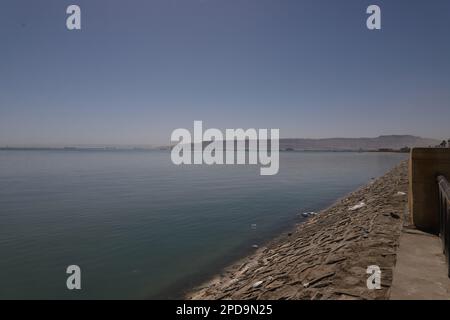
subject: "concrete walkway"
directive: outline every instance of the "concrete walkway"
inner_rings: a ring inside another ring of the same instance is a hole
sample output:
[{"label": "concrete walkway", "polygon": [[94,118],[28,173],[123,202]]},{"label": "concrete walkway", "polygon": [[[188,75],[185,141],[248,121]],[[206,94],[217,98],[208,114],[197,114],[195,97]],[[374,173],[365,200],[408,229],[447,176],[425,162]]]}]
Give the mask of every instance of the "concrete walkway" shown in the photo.
[{"label": "concrete walkway", "polygon": [[391,300],[450,300],[450,280],[447,276],[447,268],[442,250],[440,239],[436,236],[421,232],[414,229],[410,229],[406,227],[401,234],[399,247],[397,253],[397,260],[393,275],[393,280],[390,297]]}]

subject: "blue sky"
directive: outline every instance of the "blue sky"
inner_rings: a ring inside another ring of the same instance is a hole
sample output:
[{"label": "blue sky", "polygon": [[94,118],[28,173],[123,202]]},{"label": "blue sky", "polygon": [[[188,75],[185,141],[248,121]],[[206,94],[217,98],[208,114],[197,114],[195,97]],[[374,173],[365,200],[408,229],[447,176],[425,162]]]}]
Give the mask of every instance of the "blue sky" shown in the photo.
[{"label": "blue sky", "polygon": [[[127,1],[109,0],[43,0],[37,1],[1,0],[0,8],[0,145],[66,145],[99,144],[137,145],[168,144],[171,132],[177,128],[192,128],[194,120],[202,120],[205,127],[226,128],[279,128],[281,137],[353,137],[389,134],[411,134],[435,138],[450,138],[450,0],[417,1],[311,0],[134,0]],[[82,31],[68,31],[65,25],[66,7],[77,3],[82,9]],[[369,31],[366,27],[366,7],[371,4],[380,5],[382,12],[382,31]]]}]

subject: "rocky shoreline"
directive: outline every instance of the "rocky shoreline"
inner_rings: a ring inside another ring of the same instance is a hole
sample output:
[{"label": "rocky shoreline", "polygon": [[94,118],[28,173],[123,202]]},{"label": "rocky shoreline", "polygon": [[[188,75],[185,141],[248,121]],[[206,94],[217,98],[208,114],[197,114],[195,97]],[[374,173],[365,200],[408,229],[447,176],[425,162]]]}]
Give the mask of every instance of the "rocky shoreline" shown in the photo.
[{"label": "rocky shoreline", "polygon": [[[186,299],[388,299],[389,295],[398,244],[403,223],[407,217],[406,212],[408,185],[407,166],[406,160],[384,175],[352,193],[298,226],[287,234],[280,237],[267,246],[259,249],[257,252],[226,269],[223,273],[189,293]],[[376,265],[381,268],[381,290],[371,290],[367,288],[366,281],[369,276],[366,272],[367,266]]]}]

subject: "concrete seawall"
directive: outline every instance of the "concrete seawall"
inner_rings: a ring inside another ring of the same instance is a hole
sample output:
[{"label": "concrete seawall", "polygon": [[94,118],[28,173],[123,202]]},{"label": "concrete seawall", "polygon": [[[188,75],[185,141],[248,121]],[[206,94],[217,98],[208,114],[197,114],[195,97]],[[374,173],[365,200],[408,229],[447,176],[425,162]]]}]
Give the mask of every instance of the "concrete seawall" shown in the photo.
[{"label": "concrete seawall", "polygon": [[[220,275],[189,293],[186,298],[195,299],[387,299],[389,296],[398,245],[402,227],[407,212],[408,172],[408,162],[403,162],[382,177],[350,194],[316,216],[275,240],[266,247],[260,249],[254,254],[229,267]],[[368,289],[366,282],[369,276],[366,272],[368,266],[377,265],[381,270],[381,290]]]}]

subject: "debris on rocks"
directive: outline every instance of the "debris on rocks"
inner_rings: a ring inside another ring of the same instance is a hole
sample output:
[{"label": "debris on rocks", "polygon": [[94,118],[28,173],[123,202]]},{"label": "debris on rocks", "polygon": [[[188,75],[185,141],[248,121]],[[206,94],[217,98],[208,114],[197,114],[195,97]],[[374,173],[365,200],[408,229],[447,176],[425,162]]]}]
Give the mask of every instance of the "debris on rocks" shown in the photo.
[{"label": "debris on rocks", "polygon": [[361,202],[349,208],[349,211],[354,211],[359,209],[365,206],[366,204],[363,202]]},{"label": "debris on rocks", "polygon": [[314,216],[318,213],[312,212],[305,212],[301,213],[301,216],[307,218],[313,216]]}]

